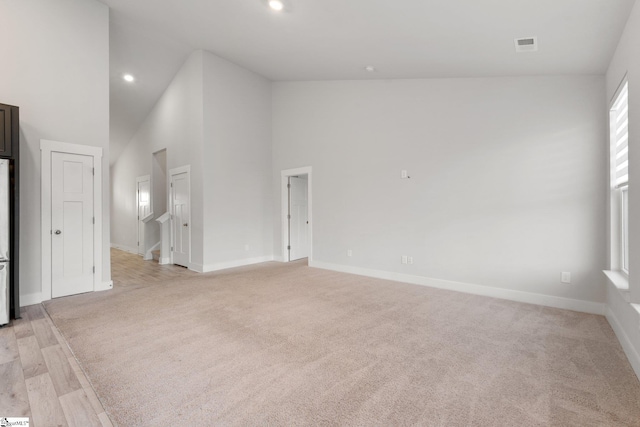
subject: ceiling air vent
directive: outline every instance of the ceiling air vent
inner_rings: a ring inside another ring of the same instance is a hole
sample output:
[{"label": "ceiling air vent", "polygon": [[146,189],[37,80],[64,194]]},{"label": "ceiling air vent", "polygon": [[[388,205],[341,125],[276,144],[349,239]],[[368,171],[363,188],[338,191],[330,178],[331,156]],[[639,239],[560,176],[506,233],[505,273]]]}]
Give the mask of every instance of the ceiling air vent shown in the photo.
[{"label": "ceiling air vent", "polygon": [[533,52],[538,51],[538,46],[537,37],[528,37],[526,38],[514,39],[515,44],[516,52],[520,53],[523,52]]}]

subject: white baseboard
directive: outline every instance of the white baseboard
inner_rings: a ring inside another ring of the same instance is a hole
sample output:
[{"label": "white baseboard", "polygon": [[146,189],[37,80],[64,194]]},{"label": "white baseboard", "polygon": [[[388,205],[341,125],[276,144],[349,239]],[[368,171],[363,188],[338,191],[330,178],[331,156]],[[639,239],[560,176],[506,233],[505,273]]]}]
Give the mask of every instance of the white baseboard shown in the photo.
[{"label": "white baseboard", "polygon": [[273,261],[273,256],[261,256],[263,257],[258,257],[242,259],[236,260],[205,265],[201,266],[201,270],[196,270],[204,273],[238,267],[266,262]]},{"label": "white baseboard", "polygon": [[282,256],[278,255],[273,257],[273,261],[280,262],[285,262],[285,260]]},{"label": "white baseboard", "polygon": [[370,269],[315,261],[310,261],[308,266],[312,267],[382,279],[462,292],[521,302],[594,314],[605,315],[605,304],[601,303],[533,293],[466,283],[450,281],[419,276]]},{"label": "white baseboard", "polygon": [[32,305],[39,304],[43,301],[42,296],[43,295],[39,292],[37,293],[30,294],[24,295],[20,295],[20,307],[23,307]]},{"label": "white baseboard", "polygon": [[99,283],[95,290],[96,292],[98,291],[102,291],[109,290],[113,289],[113,281],[109,280],[111,281],[103,282]]},{"label": "white baseboard", "polygon": [[125,251],[136,255],[140,255],[138,252],[138,248],[136,247],[131,247],[124,245],[117,244],[115,243],[111,243],[111,247],[117,249]]},{"label": "white baseboard", "polygon": [[171,260],[170,261],[170,257],[161,257],[159,260],[159,264],[162,265],[170,264]]},{"label": "white baseboard", "polygon": [[638,378],[640,379],[640,355],[632,343],[632,342],[619,321],[611,307],[607,305],[606,312],[606,318],[614,331],[619,341],[620,342],[627,357]]},{"label": "white baseboard", "polygon": [[[29,294],[20,296],[20,306],[23,307],[42,303],[46,299],[43,299],[41,291],[37,293]],[[100,291],[109,290],[113,288],[113,281],[109,281],[105,282],[102,282],[97,285],[95,291]]]}]

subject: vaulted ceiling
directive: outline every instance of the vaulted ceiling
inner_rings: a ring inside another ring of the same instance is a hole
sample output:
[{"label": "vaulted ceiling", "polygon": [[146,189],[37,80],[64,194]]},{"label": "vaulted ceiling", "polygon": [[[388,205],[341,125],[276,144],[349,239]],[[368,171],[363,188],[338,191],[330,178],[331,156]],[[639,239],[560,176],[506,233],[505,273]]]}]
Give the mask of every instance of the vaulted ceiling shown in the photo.
[{"label": "vaulted ceiling", "polygon": [[[436,78],[576,74],[604,74],[635,0],[285,0],[285,10],[277,13],[268,8],[266,0],[182,0],[178,2],[163,0],[101,0],[111,8],[110,42],[111,60],[111,162],[115,161],[190,52],[204,49],[275,81],[346,79]],[[538,37],[539,51],[532,53],[515,53],[514,38]],[[124,72],[133,74],[137,79],[132,85],[121,80]],[[364,68],[370,65],[377,70],[369,73]]]}]

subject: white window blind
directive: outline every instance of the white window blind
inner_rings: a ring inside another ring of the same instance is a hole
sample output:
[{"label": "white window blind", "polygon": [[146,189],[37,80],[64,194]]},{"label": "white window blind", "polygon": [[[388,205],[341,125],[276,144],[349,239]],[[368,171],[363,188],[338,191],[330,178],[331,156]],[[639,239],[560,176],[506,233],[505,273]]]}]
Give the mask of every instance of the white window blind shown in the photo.
[{"label": "white window blind", "polygon": [[612,137],[613,153],[615,157],[615,161],[614,186],[619,187],[628,184],[628,126],[629,122],[628,117],[628,83],[625,83],[619,94],[617,99],[611,111]]}]

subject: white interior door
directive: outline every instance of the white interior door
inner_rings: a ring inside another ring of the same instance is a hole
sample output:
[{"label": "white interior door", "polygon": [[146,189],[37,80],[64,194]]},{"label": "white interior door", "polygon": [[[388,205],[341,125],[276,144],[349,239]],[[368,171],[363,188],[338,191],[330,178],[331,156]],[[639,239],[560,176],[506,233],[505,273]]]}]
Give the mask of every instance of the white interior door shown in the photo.
[{"label": "white interior door", "polygon": [[308,230],[308,181],[306,175],[289,177],[289,244],[290,248],[289,253],[289,260],[291,261],[309,257]]},{"label": "white interior door", "polygon": [[144,255],[146,249],[145,246],[145,224],[142,220],[151,213],[150,184],[150,175],[136,178],[137,192],[137,199],[138,237],[137,243],[138,247],[138,253]]},{"label": "white interior door", "polygon": [[188,170],[179,169],[170,171],[170,198],[171,220],[172,247],[171,252],[173,263],[182,266],[188,267],[190,262],[190,175]]},{"label": "white interior door", "polygon": [[51,156],[51,208],[52,284],[52,298],[93,291],[94,287],[94,256],[93,233],[94,222],[93,177],[93,157],[82,155],[53,152]]}]

